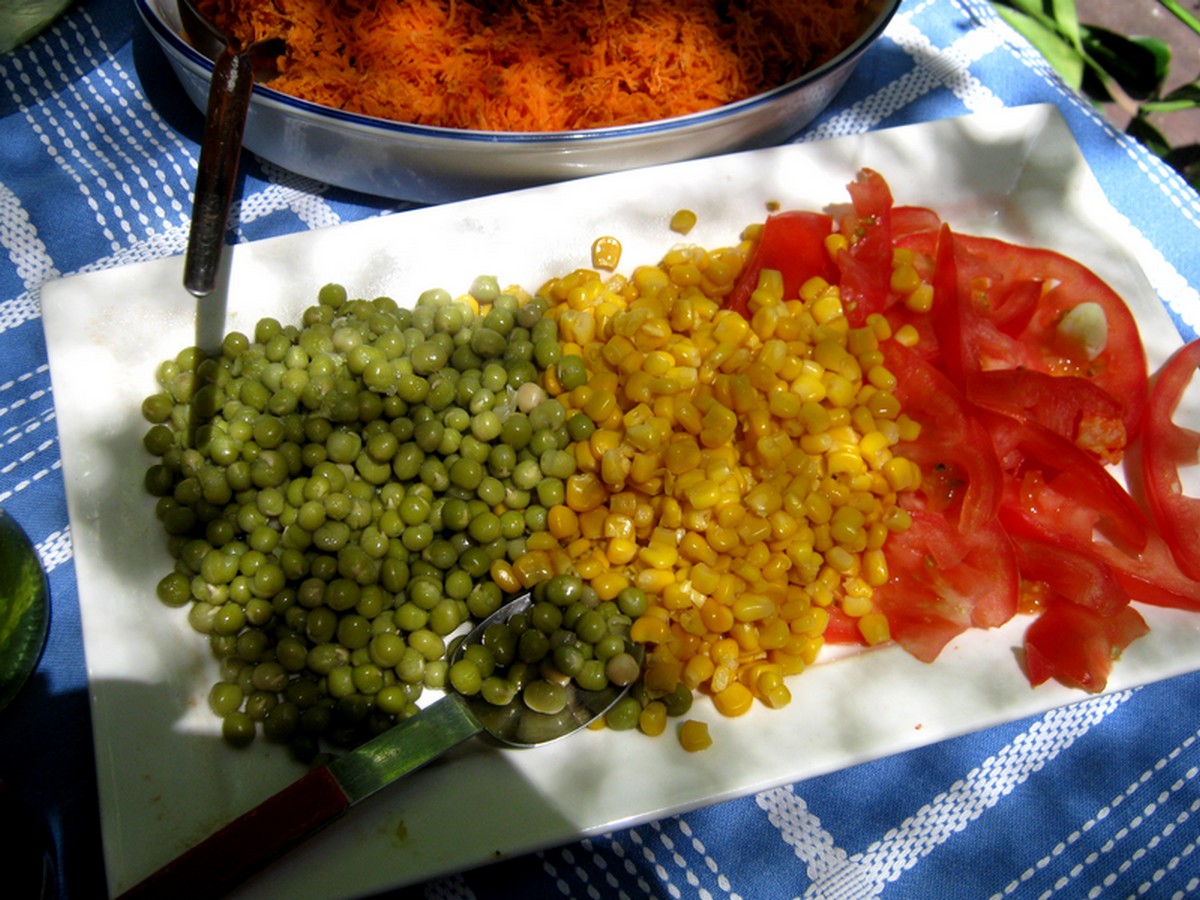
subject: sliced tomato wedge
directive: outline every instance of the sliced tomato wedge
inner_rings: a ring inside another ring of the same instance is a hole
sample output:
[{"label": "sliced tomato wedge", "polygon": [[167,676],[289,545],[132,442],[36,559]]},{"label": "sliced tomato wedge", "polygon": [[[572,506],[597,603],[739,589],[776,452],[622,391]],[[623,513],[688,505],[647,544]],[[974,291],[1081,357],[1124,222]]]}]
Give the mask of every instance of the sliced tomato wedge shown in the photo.
[{"label": "sliced tomato wedge", "polygon": [[725,301],[725,307],[749,317],[749,299],[758,285],[761,272],[765,269],[779,271],[783,279],[785,300],[796,298],[802,285],[811,277],[818,276],[830,282],[837,281],[837,270],[828,252],[825,240],[832,232],[834,219],[829,215],[803,211],[787,211],[768,216],[762,234],[734,288]]},{"label": "sliced tomato wedge", "polygon": [[983,527],[995,517],[1000,503],[1002,485],[1000,464],[987,431],[974,415],[962,394],[941,371],[900,345],[890,342],[883,344],[884,363],[896,378],[895,394],[905,412],[923,425],[920,437],[897,448],[898,452],[920,465],[924,476],[926,493],[935,484],[943,487],[941,498],[930,496],[930,500],[938,509],[945,509],[956,515],[960,531],[971,532]]},{"label": "sliced tomato wedge", "polygon": [[893,249],[891,222],[893,198],[887,183],[878,172],[864,168],[848,186],[854,210],[839,219],[839,231],[850,240],[849,246],[838,253],[836,262],[840,271],[839,283],[844,310],[850,324],[857,327],[863,324],[869,315],[882,312],[888,303],[891,281]]},{"label": "sliced tomato wedge", "polygon": [[1200,366],[1200,340],[1190,343],[1177,351],[1159,373],[1150,393],[1143,437],[1142,474],[1148,503],[1152,516],[1182,573],[1200,582],[1200,498],[1185,496],[1179,470],[1183,466],[1200,464],[1200,432],[1177,425],[1173,419],[1185,391]]},{"label": "sliced tomato wedge", "polygon": [[1134,640],[1148,633],[1149,629],[1144,619],[1133,607],[1125,606],[1111,615],[1104,615],[1094,609],[1069,602],[1059,602],[1052,605],[1039,615],[1027,630],[1025,638],[1025,658],[1027,677],[1035,687],[1053,677],[1066,685],[1092,692],[1100,692],[1105,688],[1114,661]]},{"label": "sliced tomato wedge", "polygon": [[890,536],[886,546],[891,580],[876,590],[874,604],[887,617],[893,639],[919,660],[932,662],[949,641],[971,627],[985,628],[998,627],[1011,619],[1017,611],[1019,596],[1019,578],[1014,548],[996,519],[966,534],[937,513],[916,509],[909,511],[913,521],[908,530]]},{"label": "sliced tomato wedge", "polygon": [[1005,416],[987,416],[987,427],[1007,477],[1000,514],[1012,532],[1057,539],[1059,544],[1086,549],[1094,543],[1098,531],[1131,555],[1141,552],[1148,540],[1149,524],[1140,507],[1106,468],[1072,442],[1033,422],[1024,422]]},{"label": "sliced tomato wedge", "polygon": [[1004,369],[975,373],[969,380],[967,394],[971,401],[985,408],[1024,421],[1037,422],[1105,463],[1116,463],[1122,458],[1127,442],[1122,405],[1112,396],[1087,379],[1076,376],[1055,376],[1028,369]]},{"label": "sliced tomato wedge", "polygon": [[1091,548],[1099,558],[1106,562],[1132,599],[1151,605],[1200,611],[1200,582],[1189,577],[1180,570],[1165,539],[1154,530],[1150,530],[1145,548],[1137,555],[1131,555],[1110,544],[1098,543]]},{"label": "sliced tomato wedge", "polygon": [[1061,542],[1026,535],[1016,536],[1009,534],[1014,546],[1019,572],[1024,582],[1037,582],[1048,590],[1049,602],[1069,601],[1096,611],[1102,615],[1112,615],[1129,604],[1129,594],[1110,567],[1095,554],[1078,548],[1064,546]]},{"label": "sliced tomato wedge", "polygon": [[[999,240],[958,234],[956,240],[959,291],[967,291],[974,307],[987,310],[993,327],[988,344],[980,343],[972,349],[984,359],[982,369],[1027,367],[1054,375],[1074,375],[1091,381],[1119,402],[1127,435],[1132,438],[1139,429],[1147,390],[1146,358],[1133,314],[1120,296],[1088,267],[1055,251],[1020,246]],[[1102,312],[1106,339],[1089,350],[1084,342],[1069,339],[1062,325],[1069,313],[1088,302]],[[1038,298],[1030,314],[1033,293]]]}]

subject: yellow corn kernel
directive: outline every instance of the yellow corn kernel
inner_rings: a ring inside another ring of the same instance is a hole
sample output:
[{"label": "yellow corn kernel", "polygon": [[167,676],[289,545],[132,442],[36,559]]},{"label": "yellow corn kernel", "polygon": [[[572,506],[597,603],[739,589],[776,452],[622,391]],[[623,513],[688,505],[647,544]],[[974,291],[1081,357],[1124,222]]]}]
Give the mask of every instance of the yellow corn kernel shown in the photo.
[{"label": "yellow corn kernel", "polygon": [[774,618],[760,623],[758,630],[758,643],[761,648],[769,651],[783,648],[787,646],[792,636],[787,622],[780,618]]},{"label": "yellow corn kernel", "polygon": [[732,608],[710,597],[699,609],[699,619],[710,634],[726,634],[733,626],[735,622],[734,614]]},{"label": "yellow corn kernel", "polygon": [[697,217],[696,213],[689,209],[680,209],[674,213],[670,220],[669,225],[671,230],[681,234],[687,234],[695,225],[697,221]]},{"label": "yellow corn kernel", "polygon": [[890,577],[886,556],[881,549],[870,549],[863,554],[862,567],[862,574],[867,583],[874,587],[879,587],[887,583]]},{"label": "yellow corn kernel", "polygon": [[881,430],[873,430],[863,435],[859,442],[859,452],[864,460],[874,469],[880,469],[893,458],[887,436]]},{"label": "yellow corn kernel", "polygon": [[665,732],[667,723],[666,705],[662,702],[656,700],[648,702],[639,715],[638,727],[641,732],[649,736],[659,736]]},{"label": "yellow corn kernel", "polygon": [[[711,567],[703,562],[699,562],[690,569],[691,582],[694,588],[703,595],[710,596],[716,591],[721,579],[721,574]],[[715,562],[717,555],[714,551],[712,561]]]},{"label": "yellow corn kernel", "polygon": [[555,574],[551,558],[545,551],[527,551],[519,556],[512,564],[512,571],[523,588],[528,588],[542,581],[547,580]]},{"label": "yellow corn kernel", "polygon": [[920,335],[917,329],[913,325],[906,323],[896,330],[893,339],[899,344],[906,347],[914,347],[920,340]]},{"label": "yellow corn kernel", "polygon": [[568,477],[565,491],[566,499],[566,505],[577,512],[593,509],[603,504],[608,494],[603,482],[592,473],[577,473]]},{"label": "yellow corn kernel", "polygon": [[846,596],[841,603],[842,611],[852,618],[860,618],[873,610],[873,605],[870,597],[852,596]]},{"label": "yellow corn kernel", "polygon": [[890,339],[893,335],[893,330],[889,321],[885,316],[879,313],[873,313],[867,316],[866,323],[875,333],[878,340],[882,342]]},{"label": "yellow corn kernel", "polygon": [[825,239],[825,247],[830,257],[836,261],[837,257],[840,252],[848,247],[849,242],[845,235],[838,233],[829,234]]},{"label": "yellow corn kernel", "polygon": [[[612,539],[616,538],[633,541],[636,536],[632,515],[623,513],[609,512],[604,519],[602,535],[606,538]],[[610,500],[609,509],[614,509],[621,495],[614,495]]]},{"label": "yellow corn kernel", "polygon": [[713,673],[708,682],[708,686],[711,691],[715,693],[719,693],[736,681],[736,669],[731,666],[719,664],[715,666]]},{"label": "yellow corn kernel", "polygon": [[613,565],[625,565],[633,561],[638,556],[639,548],[635,540],[624,538],[612,538],[607,543],[605,553],[607,560]]},{"label": "yellow corn kernel", "polygon": [[643,644],[657,644],[664,643],[670,639],[671,634],[669,622],[654,615],[646,614],[639,617],[631,624],[629,634],[630,640]]},{"label": "yellow corn kernel", "polygon": [[858,619],[858,628],[864,639],[871,646],[887,642],[891,638],[889,625],[885,615],[878,612],[869,612]]},{"label": "yellow corn kernel", "polygon": [[530,550],[547,551],[555,549],[559,546],[557,538],[549,531],[531,533],[526,540],[526,548]]},{"label": "yellow corn kernel", "polygon": [[659,594],[667,587],[675,582],[674,572],[670,570],[649,569],[638,572],[635,578],[635,585],[647,594]]},{"label": "yellow corn kernel", "polygon": [[708,654],[715,666],[719,667],[723,666],[730,669],[736,668],[740,652],[740,648],[734,638],[723,637],[714,642],[710,648]]},{"label": "yellow corn kernel", "polygon": [[599,551],[593,551],[576,561],[574,565],[575,573],[585,580],[590,581],[595,579],[608,570],[608,563],[603,553]]},{"label": "yellow corn kernel", "polygon": [[776,605],[769,597],[753,593],[743,595],[733,602],[732,611],[734,619],[741,622],[756,622],[768,618],[776,613]]},{"label": "yellow corn kernel", "polygon": [[891,488],[896,491],[912,490],[920,485],[921,475],[919,466],[904,457],[892,457],[884,462],[880,469]]},{"label": "yellow corn kernel", "polygon": [[712,746],[713,741],[709,731],[707,723],[697,720],[689,719],[680,724],[678,735],[681,747],[687,752],[696,752],[704,750]]},{"label": "yellow corn kernel", "polygon": [[754,692],[766,705],[773,709],[779,709],[791,703],[791,693],[784,681],[783,674],[779,666],[761,667],[756,675],[754,685]]},{"label": "yellow corn kernel", "polygon": [[590,418],[597,423],[606,421],[617,406],[617,398],[613,392],[603,389],[599,389],[592,394],[584,405],[582,411]]},{"label": "yellow corn kernel", "polygon": [[734,717],[742,715],[749,711],[753,703],[754,697],[750,690],[738,681],[734,681],[722,690],[713,695],[713,703],[718,712],[728,717]]},{"label": "yellow corn kernel", "polygon": [[494,583],[505,593],[515,593],[522,589],[522,585],[511,564],[504,560],[494,560],[490,566],[489,573]]},{"label": "yellow corn kernel", "polygon": [[810,637],[818,637],[824,633],[829,621],[829,613],[825,608],[810,607],[793,621],[790,626],[794,634]]},{"label": "yellow corn kernel", "polygon": [[934,301],[934,292],[932,286],[927,283],[921,283],[905,298],[905,306],[914,312],[921,313],[927,313],[931,311]]},{"label": "yellow corn kernel", "polygon": [[651,545],[640,549],[637,557],[639,561],[654,569],[665,570],[673,568],[679,556],[678,550],[674,546],[658,545]]},{"label": "yellow corn kernel", "polygon": [[628,576],[622,572],[607,569],[591,579],[590,584],[599,599],[603,601],[614,600],[630,583]]},{"label": "yellow corn kernel", "polygon": [[717,555],[705,540],[703,536],[693,531],[688,531],[679,542],[679,554],[685,559],[692,562],[714,563],[717,559]]},{"label": "yellow corn kernel", "polygon": [[691,656],[685,664],[681,673],[681,682],[690,690],[695,690],[704,685],[708,684],[715,670],[715,665],[707,654],[700,653]]},{"label": "yellow corn kernel", "polygon": [[910,295],[922,285],[921,277],[914,266],[909,263],[904,263],[894,267],[891,274],[890,283],[891,289],[898,293]]}]

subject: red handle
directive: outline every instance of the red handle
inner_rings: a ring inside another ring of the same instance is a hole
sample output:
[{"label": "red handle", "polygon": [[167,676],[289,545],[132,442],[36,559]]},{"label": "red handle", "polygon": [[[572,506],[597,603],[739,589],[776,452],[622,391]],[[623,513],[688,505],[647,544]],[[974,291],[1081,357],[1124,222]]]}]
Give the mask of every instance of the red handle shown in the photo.
[{"label": "red handle", "polygon": [[348,797],[327,767],[321,766],[233,821],[123,894],[120,900],[152,900],[159,897],[174,900],[197,900],[219,896],[346,811],[350,805]]}]

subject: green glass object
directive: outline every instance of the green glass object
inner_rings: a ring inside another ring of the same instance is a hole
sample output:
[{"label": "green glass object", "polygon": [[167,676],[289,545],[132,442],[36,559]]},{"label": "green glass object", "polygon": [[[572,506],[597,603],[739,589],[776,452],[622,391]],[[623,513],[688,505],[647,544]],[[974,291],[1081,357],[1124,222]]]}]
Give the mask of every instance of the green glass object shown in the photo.
[{"label": "green glass object", "polygon": [[4,709],[18,693],[36,667],[47,638],[50,613],[48,582],[35,550],[22,528],[0,508],[0,710]]},{"label": "green glass object", "polygon": [[0,54],[12,50],[34,37],[53,22],[74,0],[0,0]]}]

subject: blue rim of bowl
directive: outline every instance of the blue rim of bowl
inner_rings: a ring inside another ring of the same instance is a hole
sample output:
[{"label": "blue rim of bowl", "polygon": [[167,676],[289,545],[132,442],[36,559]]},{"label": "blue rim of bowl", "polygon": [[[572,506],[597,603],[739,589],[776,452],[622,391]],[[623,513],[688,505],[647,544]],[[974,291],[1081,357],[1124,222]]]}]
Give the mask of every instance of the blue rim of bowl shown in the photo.
[{"label": "blue rim of bowl", "polygon": [[[253,86],[256,97],[294,111],[330,119],[340,123],[409,137],[451,139],[481,143],[550,144],[581,141],[603,141],[632,137],[643,137],[701,126],[709,123],[732,118],[801,90],[841,67],[851,63],[882,34],[900,6],[900,0],[883,0],[883,5],[876,17],[859,37],[835,56],[815,69],[775,89],[711,110],[634,125],[572,131],[528,132],[479,131],[404,123],[346,111],[300,99],[260,84]],[[194,48],[163,19],[156,6],[156,0],[134,0],[140,16],[160,41],[168,45],[189,63],[211,77],[213,62]]]}]

